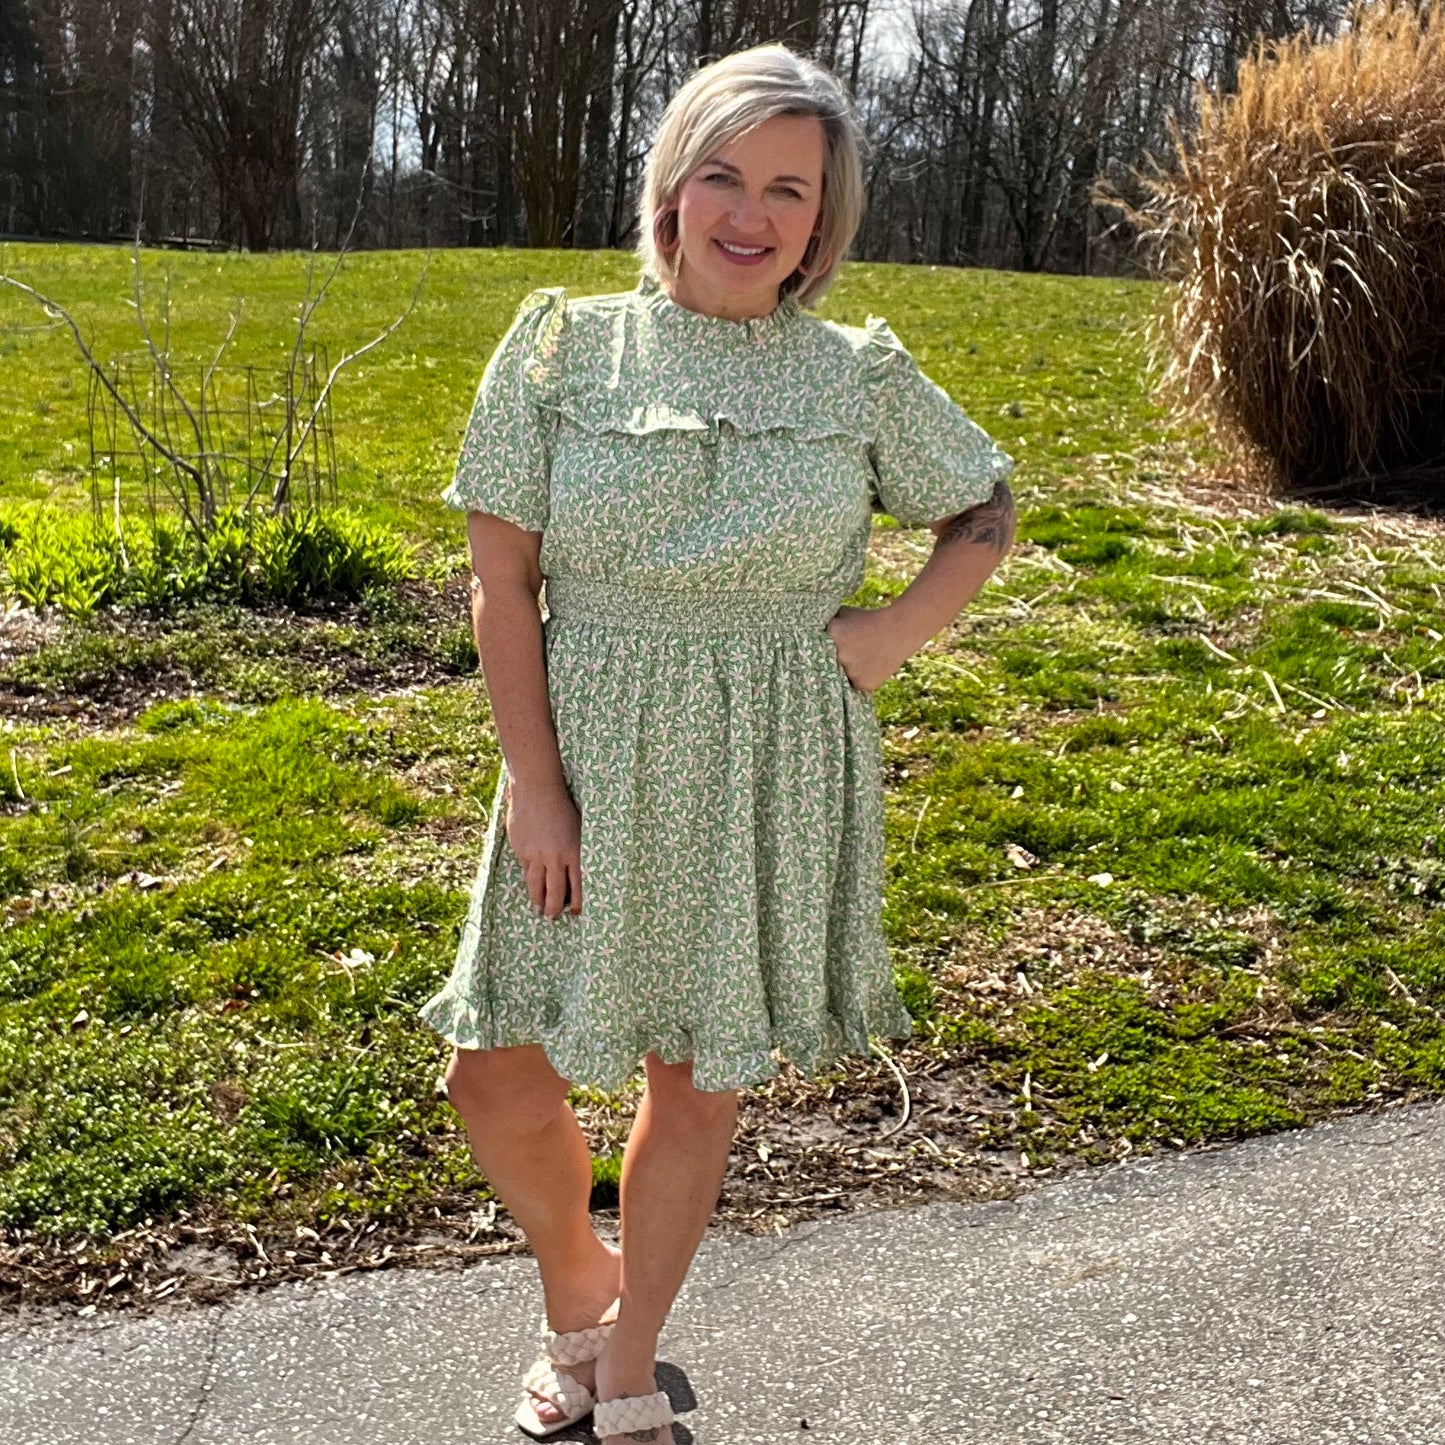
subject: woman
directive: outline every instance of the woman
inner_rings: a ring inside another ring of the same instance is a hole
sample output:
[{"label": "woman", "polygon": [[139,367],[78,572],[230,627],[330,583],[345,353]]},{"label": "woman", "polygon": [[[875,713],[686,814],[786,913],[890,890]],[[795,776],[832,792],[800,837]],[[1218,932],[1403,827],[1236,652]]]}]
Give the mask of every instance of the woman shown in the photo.
[{"label": "woman", "polygon": [[[1011,460],[924,374],[880,318],[849,328],[808,315],[854,237],[863,203],[857,120],[832,75],[777,44],[734,54],[697,72],[667,107],[644,176],[640,281],[635,291],[570,299],[558,288],[530,294],[486,367],[446,503],[468,512],[478,647],[505,762],[454,970],[421,1015],[456,1047],[445,1078],[480,1170],[527,1236],[539,1262],[545,1305],[542,1355],[527,1375],[517,1423],[540,1437],[594,1410],[601,1445],[672,1440],[670,1404],[654,1382],[656,1340],[716,1205],[743,1089],[777,1072],[780,1057],[813,1075],[879,1036],[911,1033],[881,932],[882,816],[879,741],[871,692],[974,597],[1012,542]],[[647,1080],[621,1170],[621,1248],[603,1243],[590,1228],[590,1154],[566,1096],[571,1085],[617,1090],[642,1060]],[[935,551],[907,590],[884,608],[839,606],[861,584],[872,511],[935,531]]]}]

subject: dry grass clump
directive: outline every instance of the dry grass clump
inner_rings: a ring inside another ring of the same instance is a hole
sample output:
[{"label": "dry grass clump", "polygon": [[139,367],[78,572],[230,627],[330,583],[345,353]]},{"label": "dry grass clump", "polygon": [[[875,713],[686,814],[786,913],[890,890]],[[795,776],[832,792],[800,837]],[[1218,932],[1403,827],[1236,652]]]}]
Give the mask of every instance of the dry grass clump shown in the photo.
[{"label": "dry grass clump", "polygon": [[1351,8],[1338,37],[1302,33],[1285,41],[1261,42],[1239,68],[1237,94],[1223,96],[1200,89],[1198,130],[1188,139],[1171,126],[1177,157],[1173,173],[1136,177],[1151,195],[1141,211],[1122,205],[1177,286],[1153,338],[1166,392],[1212,417],[1224,441],[1257,447],[1273,484],[1296,490],[1372,489],[1380,481],[1409,482],[1445,499],[1445,21],[1439,0],[1427,4],[1387,2]]}]

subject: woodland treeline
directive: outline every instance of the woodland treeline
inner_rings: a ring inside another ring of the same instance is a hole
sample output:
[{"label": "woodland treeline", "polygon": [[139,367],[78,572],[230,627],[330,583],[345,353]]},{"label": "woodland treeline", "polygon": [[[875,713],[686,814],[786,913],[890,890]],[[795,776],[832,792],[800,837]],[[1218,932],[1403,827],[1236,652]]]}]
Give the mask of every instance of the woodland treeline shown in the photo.
[{"label": "woodland treeline", "polygon": [[640,171],[661,106],[699,62],[763,40],[781,40],[828,63],[855,93],[870,138],[868,219],[852,253],[856,258],[1090,273],[1132,269],[1135,253],[1115,214],[1090,205],[1090,185],[1101,173],[1130,195],[1129,169],[1171,154],[1167,116],[1190,123],[1196,82],[1228,88],[1256,36],[1339,28],[1344,0],[866,0],[0,0],[0,230],[13,237],[121,239],[252,248],[339,245],[354,217],[356,247],[449,246],[626,247],[633,242]]}]

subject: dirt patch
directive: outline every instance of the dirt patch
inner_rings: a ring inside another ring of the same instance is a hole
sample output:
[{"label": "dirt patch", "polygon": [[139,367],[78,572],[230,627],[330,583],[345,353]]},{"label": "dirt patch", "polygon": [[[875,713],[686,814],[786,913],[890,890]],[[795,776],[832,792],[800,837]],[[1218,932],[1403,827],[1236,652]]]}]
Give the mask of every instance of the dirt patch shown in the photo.
[{"label": "dirt patch", "polygon": [[[69,723],[76,734],[123,726],[155,704],[225,692],[224,680],[196,676],[165,648],[168,640],[192,628],[193,622],[130,611],[103,610],[80,626],[49,609],[42,615],[16,608],[0,618],[0,711],[12,718],[45,723]],[[333,633],[338,626],[364,631],[375,625],[363,602],[328,604],[306,612],[285,608],[233,609],[226,624],[235,630],[237,655],[245,655],[247,638],[265,639],[265,656],[283,655],[287,669],[306,680],[307,691],[323,698],[361,693],[373,696],[456,681],[456,672],[424,648],[404,647],[379,660],[362,649],[338,645]],[[119,661],[71,684],[33,683],[8,674],[15,664],[81,631],[98,638],[119,637],[145,654],[142,662]],[[421,636],[433,636],[468,619],[466,579],[457,576],[440,589],[425,582],[402,582],[395,588],[411,624]],[[275,647],[277,634],[285,635],[285,649]]]},{"label": "dirt patch", "polygon": [[53,610],[43,614],[27,608],[13,599],[6,603],[0,614],[0,670],[20,658],[29,655],[59,636],[64,626],[64,618]]}]

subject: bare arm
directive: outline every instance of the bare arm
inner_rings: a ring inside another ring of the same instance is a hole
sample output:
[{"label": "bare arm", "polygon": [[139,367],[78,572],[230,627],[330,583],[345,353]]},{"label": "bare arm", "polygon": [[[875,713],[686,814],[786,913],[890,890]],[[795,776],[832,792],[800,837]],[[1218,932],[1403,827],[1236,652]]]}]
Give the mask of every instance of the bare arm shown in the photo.
[{"label": "bare arm", "polygon": [[541,617],[538,604],[542,581],[538,563],[542,533],[525,531],[499,516],[475,511],[466,514],[473,571],[480,584],[473,591],[472,616],[478,654],[510,783],[507,818],[508,840],[520,859],[534,907],[555,919],[566,900],[575,914],[581,909],[580,818],[565,781],[548,692]]},{"label": "bare arm", "polygon": [[907,588],[886,609],[906,658],[953,621],[964,606],[975,597],[1013,545],[1017,515],[1008,483],[996,482],[991,498],[951,517],[929,524],[936,539],[931,556]]},{"label": "bare arm", "polygon": [[982,587],[1012,546],[1016,523],[1015,505],[1007,482],[998,481],[989,499],[953,516],[930,524],[936,539],[931,556],[906,589],[887,606],[871,609],[843,607],[827,626],[844,669],[855,686],[870,692],[888,678],[921,646],[949,624]]}]

